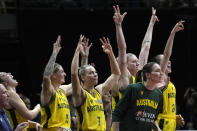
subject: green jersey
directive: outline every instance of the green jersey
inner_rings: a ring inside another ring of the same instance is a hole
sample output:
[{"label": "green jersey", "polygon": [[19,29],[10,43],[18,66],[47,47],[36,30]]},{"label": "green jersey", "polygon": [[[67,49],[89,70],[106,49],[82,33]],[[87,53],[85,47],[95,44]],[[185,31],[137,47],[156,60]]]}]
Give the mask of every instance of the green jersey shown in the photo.
[{"label": "green jersey", "polygon": [[120,122],[120,131],[151,131],[152,128],[153,130],[155,120],[156,120],[158,115],[162,110],[162,101],[163,103],[162,97],[162,93],[159,89],[155,88],[154,90],[150,90],[146,89],[144,85],[140,82],[138,83],[129,85],[124,94],[122,98],[117,104],[113,113],[112,118],[113,122]]}]

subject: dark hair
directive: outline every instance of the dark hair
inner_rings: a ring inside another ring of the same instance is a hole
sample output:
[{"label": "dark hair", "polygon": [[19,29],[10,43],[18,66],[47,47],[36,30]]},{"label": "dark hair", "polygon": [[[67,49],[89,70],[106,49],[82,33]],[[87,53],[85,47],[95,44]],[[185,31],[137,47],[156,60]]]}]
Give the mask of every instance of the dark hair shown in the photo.
[{"label": "dark hair", "polygon": [[135,82],[142,82],[147,80],[146,75],[146,73],[151,73],[153,69],[154,68],[152,68],[154,64],[158,64],[155,62],[150,62],[145,65],[144,66],[142,70],[140,70],[137,72]]}]

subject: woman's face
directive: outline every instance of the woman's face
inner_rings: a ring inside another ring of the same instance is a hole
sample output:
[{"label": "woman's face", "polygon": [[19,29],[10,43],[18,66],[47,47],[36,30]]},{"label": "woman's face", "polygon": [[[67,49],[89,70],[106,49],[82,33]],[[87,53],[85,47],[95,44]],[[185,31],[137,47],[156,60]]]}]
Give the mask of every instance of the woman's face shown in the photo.
[{"label": "woman's face", "polygon": [[98,75],[94,67],[92,66],[88,66],[87,68],[86,66],[86,69],[85,73],[82,77],[83,82],[85,83],[94,84],[92,85],[97,85],[98,83]]},{"label": "woman's face", "polygon": [[52,75],[54,76],[53,79],[54,80],[59,83],[62,84],[66,81],[65,80],[66,73],[65,73],[63,68],[61,67],[63,66],[59,66],[57,72],[56,72]]},{"label": "woman's face", "polygon": [[154,82],[158,83],[162,81],[163,79],[163,73],[161,71],[160,65],[155,63],[152,67],[152,71],[151,71],[149,79],[150,79]]},{"label": "woman's face", "polygon": [[0,107],[2,108],[6,106],[7,106],[8,102],[8,93],[6,89],[3,84],[0,84]]},{"label": "woman's face", "polygon": [[133,55],[128,58],[128,62],[127,65],[129,70],[133,72],[137,72],[138,71],[139,61],[138,63],[138,58],[134,55]]},{"label": "woman's face", "polygon": [[4,83],[5,81],[8,86],[12,86],[16,87],[18,84],[18,82],[14,79],[12,74],[10,73],[2,72],[1,75],[1,79],[5,80],[4,81]]}]

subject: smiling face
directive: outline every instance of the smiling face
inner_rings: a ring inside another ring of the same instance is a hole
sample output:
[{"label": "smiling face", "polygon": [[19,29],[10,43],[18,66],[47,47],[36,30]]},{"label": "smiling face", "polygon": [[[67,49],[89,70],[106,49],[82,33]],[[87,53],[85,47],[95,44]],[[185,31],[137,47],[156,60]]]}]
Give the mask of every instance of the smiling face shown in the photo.
[{"label": "smiling face", "polygon": [[84,69],[79,70],[81,71],[81,74],[79,73],[80,76],[82,81],[84,84],[93,85],[97,85],[98,83],[98,75],[94,67],[89,65],[86,66],[82,68]]}]

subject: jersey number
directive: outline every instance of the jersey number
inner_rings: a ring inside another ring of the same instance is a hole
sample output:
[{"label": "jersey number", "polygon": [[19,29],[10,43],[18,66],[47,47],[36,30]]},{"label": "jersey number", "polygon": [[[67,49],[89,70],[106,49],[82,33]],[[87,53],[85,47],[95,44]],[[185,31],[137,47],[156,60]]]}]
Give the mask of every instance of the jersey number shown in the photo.
[{"label": "jersey number", "polygon": [[66,118],[65,123],[68,123],[68,114],[66,114]]},{"label": "jersey number", "polygon": [[100,116],[97,116],[98,122],[100,127]]}]

